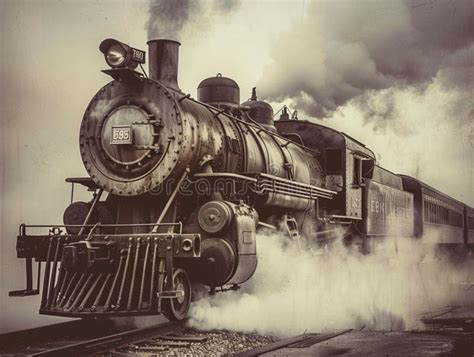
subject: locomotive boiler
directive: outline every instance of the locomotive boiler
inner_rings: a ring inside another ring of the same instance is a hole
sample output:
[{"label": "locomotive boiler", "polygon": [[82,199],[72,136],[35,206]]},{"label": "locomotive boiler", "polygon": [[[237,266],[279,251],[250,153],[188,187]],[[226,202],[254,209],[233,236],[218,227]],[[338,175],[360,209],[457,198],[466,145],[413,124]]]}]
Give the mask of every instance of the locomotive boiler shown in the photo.
[{"label": "locomotive boiler", "polygon": [[[21,225],[17,243],[18,258],[26,258],[27,289],[10,292],[13,296],[39,294],[40,276],[43,276],[40,314],[76,317],[97,317],[165,314],[169,319],[180,320],[186,318],[194,292],[204,287],[211,293],[237,288],[252,277],[257,268],[256,229],[265,228],[282,232],[303,250],[334,238],[341,227],[346,227],[346,237],[376,237],[396,234],[415,235],[416,194],[405,188],[403,178],[376,165],[374,154],[361,143],[345,134],[323,126],[289,118],[286,107],[279,120],[275,122],[272,106],[258,99],[255,88],[249,100],[241,103],[239,87],[236,82],[219,74],[199,83],[197,100],[181,91],[177,80],[179,43],[171,40],[153,40],[148,42],[148,75],[143,69],[145,52],[113,39],[107,39],[99,46],[110,68],[102,71],[113,79],[95,94],[84,113],[79,134],[80,153],[89,177],[65,179],[73,185],[81,184],[94,193],[90,202],[71,202],[64,212],[64,225],[42,226]],[[38,262],[38,287],[33,289],[33,260]],[[35,228],[49,229],[48,234],[30,234]],[[401,231],[390,230],[392,226],[401,227]],[[45,272],[41,274],[41,263],[45,263]]]}]

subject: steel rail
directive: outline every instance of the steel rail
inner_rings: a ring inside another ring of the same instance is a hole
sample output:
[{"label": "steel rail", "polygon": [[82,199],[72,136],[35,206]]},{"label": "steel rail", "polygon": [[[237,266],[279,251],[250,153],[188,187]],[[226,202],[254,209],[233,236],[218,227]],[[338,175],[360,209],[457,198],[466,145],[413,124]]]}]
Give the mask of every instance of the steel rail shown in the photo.
[{"label": "steel rail", "polygon": [[316,334],[310,333],[304,334],[297,336],[288,338],[271,343],[267,345],[262,346],[233,355],[239,357],[246,357],[257,356],[266,353],[270,352],[294,345],[302,343],[305,341],[311,341],[311,345],[319,343],[336,337],[352,331],[350,328],[346,330],[338,331],[333,333],[323,334]]},{"label": "steel rail", "polygon": [[183,323],[173,322],[168,322],[159,325],[122,332],[83,341],[30,354],[30,356],[78,356],[86,354],[105,352],[112,348],[116,348],[144,338],[166,333],[174,332],[179,330],[183,327]]}]

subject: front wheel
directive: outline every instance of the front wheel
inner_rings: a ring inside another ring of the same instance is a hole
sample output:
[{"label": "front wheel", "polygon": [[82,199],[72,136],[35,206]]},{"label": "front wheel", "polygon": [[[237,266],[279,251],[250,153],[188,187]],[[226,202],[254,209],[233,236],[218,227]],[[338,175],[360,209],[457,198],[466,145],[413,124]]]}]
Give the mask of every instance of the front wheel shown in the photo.
[{"label": "front wheel", "polygon": [[191,287],[191,283],[188,275],[185,270],[181,269],[177,269],[173,274],[173,289],[182,292],[181,296],[174,298],[168,298],[162,300],[162,310],[165,317],[172,321],[180,321],[184,320],[187,316],[189,311],[191,300],[192,291]]}]

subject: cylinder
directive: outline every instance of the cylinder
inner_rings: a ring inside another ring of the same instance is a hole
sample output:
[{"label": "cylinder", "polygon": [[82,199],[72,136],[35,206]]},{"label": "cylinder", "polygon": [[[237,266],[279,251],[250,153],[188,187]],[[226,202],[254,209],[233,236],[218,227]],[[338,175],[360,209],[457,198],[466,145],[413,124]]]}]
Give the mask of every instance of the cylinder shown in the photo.
[{"label": "cylinder", "polygon": [[151,79],[159,81],[169,88],[180,91],[177,80],[179,49],[180,43],[173,40],[157,39],[155,40],[151,40],[147,42],[149,50],[149,76]]}]

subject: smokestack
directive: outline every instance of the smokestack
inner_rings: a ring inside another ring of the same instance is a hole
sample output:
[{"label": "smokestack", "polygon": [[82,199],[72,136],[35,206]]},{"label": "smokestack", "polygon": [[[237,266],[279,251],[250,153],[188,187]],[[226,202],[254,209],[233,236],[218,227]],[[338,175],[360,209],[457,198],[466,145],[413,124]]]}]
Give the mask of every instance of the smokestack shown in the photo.
[{"label": "smokestack", "polygon": [[151,40],[147,42],[149,49],[149,76],[151,79],[159,81],[168,87],[180,91],[177,81],[179,47],[180,43],[173,40],[160,39],[158,40]]}]

